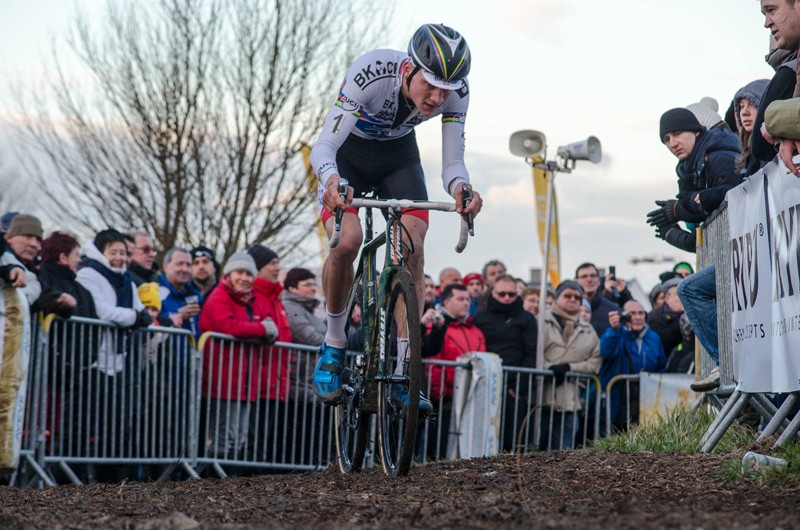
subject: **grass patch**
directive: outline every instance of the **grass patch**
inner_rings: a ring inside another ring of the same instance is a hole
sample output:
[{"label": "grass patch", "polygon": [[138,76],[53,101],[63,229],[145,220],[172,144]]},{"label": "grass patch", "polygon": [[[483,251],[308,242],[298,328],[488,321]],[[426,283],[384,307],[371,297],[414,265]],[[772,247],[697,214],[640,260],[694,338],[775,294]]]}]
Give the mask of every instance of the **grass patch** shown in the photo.
[{"label": "grass patch", "polygon": [[[691,413],[686,410],[673,410],[653,424],[632,426],[628,431],[611,435],[596,442],[594,446],[596,450],[628,452],[670,452],[699,453],[701,439],[713,420],[715,416],[704,408]],[[725,454],[753,443],[756,437],[755,431],[738,423],[733,423],[714,450],[715,453]]]}]

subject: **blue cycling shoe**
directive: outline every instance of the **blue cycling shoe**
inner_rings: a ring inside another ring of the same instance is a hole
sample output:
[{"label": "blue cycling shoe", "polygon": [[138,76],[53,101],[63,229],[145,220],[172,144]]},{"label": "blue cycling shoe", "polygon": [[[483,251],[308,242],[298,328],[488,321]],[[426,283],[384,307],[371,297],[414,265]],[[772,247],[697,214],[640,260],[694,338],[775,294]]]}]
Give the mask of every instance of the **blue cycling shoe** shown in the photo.
[{"label": "blue cycling shoe", "polygon": [[[408,409],[409,398],[407,385],[395,384],[392,389],[392,397],[394,402],[402,407],[404,411]],[[422,391],[420,391],[419,404],[419,413],[426,414],[433,412],[433,407],[432,403],[425,395]]]},{"label": "blue cycling shoe", "polygon": [[340,402],[342,395],[342,380],[341,375],[344,368],[345,350],[328,346],[323,342],[319,349],[320,356],[314,372],[313,381],[313,390],[323,403],[330,405],[334,405]]}]

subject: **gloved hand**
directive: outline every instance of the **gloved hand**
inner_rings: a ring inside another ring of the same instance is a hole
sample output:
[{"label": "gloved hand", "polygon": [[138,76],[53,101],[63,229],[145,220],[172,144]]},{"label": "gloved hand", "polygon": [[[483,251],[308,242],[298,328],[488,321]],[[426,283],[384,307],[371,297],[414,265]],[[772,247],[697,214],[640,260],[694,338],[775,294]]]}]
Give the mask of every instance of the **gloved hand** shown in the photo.
[{"label": "gloved hand", "polygon": [[555,382],[557,386],[562,384],[564,381],[566,372],[570,371],[570,364],[566,363],[550,366],[549,368],[554,374],[555,378]]},{"label": "gloved hand", "polygon": [[265,339],[267,343],[272,343],[276,341],[278,337],[279,333],[277,326],[273,320],[269,316],[262,321],[265,328]]},{"label": "gloved hand", "polygon": [[666,240],[667,233],[674,228],[680,230],[680,227],[676,224],[669,225],[671,224],[663,223],[665,224],[660,224],[655,226],[656,230],[656,237],[661,239]]},{"label": "gloved hand", "polygon": [[673,199],[663,201],[654,201],[660,208],[652,211],[647,214],[647,223],[654,226],[662,224],[675,225],[678,221],[675,211],[678,200]]},{"label": "gloved hand", "polygon": [[150,326],[153,322],[153,320],[149,313],[145,310],[142,310],[137,313],[136,320],[133,326],[135,328],[141,328]]}]

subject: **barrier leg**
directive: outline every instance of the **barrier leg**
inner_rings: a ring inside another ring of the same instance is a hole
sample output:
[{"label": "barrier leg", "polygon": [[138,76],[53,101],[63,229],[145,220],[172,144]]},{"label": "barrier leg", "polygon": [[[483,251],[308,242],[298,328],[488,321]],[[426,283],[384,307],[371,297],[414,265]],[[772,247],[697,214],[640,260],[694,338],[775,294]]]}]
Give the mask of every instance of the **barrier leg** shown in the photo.
[{"label": "barrier leg", "polygon": [[[727,430],[733,423],[750,400],[752,394],[739,393],[738,390],[734,395],[738,395],[734,404],[724,415],[720,413],[722,419],[715,430],[709,435],[707,440],[700,450],[704,453],[710,453],[719,442]],[[733,394],[729,401],[734,399]]]},{"label": "barrier leg", "polygon": [[773,448],[777,448],[783,446],[792,441],[800,427],[800,413],[798,413],[792,420],[776,442],[773,446]]},{"label": "barrier leg", "polygon": [[59,467],[65,474],[70,481],[71,482],[76,485],[83,486],[84,484],[80,479],[74,472],[66,462],[60,460]]},{"label": "barrier leg", "polygon": [[27,464],[44,483],[48,486],[56,486],[55,482],[45,470],[32,456],[26,454],[25,459]]},{"label": "barrier leg", "polygon": [[711,435],[717,428],[724,419],[726,415],[734,406],[740,398],[741,394],[737,389],[728,399],[704,434],[700,442],[701,447],[705,444]]},{"label": "barrier leg", "polygon": [[760,441],[773,435],[780,430],[783,431],[788,426],[788,422],[785,421],[794,405],[797,401],[798,397],[797,393],[791,393],[773,416],[769,423],[767,424],[757,440]]},{"label": "barrier leg", "polygon": [[188,462],[182,461],[181,462],[181,466],[188,475],[193,479],[200,479],[200,478],[199,474],[195,471],[195,469],[190,466]]},{"label": "barrier leg", "polygon": [[220,478],[224,479],[228,477],[227,473],[226,473],[218,462],[213,462],[211,465],[212,469],[217,473]]},{"label": "barrier leg", "polygon": [[777,413],[777,409],[774,404],[769,401],[763,393],[757,393],[752,395],[750,403],[753,408],[759,413],[765,422],[769,422],[774,418]]}]

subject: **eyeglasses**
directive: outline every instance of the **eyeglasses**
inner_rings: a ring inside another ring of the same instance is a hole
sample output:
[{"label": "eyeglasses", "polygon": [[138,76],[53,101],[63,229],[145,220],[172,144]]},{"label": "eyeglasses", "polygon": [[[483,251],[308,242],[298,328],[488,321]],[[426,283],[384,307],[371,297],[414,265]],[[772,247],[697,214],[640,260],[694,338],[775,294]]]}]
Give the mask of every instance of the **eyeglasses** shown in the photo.
[{"label": "eyeglasses", "polygon": [[144,246],[142,247],[135,247],[136,249],[141,251],[146,254],[156,253],[157,251],[155,247],[149,246]]},{"label": "eyeglasses", "polygon": [[513,291],[507,291],[509,292],[501,291],[494,291],[495,296],[498,298],[514,298],[517,296],[517,292]]},{"label": "eyeglasses", "polygon": [[572,299],[580,301],[582,297],[580,294],[574,293],[562,293],[564,294],[560,295],[566,299]]},{"label": "eyeglasses", "polygon": [[298,287],[317,287],[317,285],[316,281],[312,280],[308,280],[304,281],[298,282]]}]

